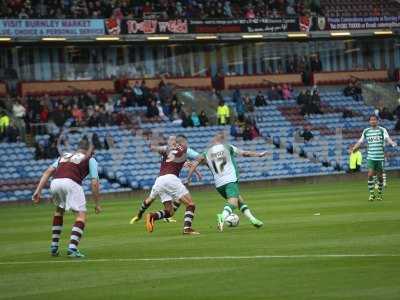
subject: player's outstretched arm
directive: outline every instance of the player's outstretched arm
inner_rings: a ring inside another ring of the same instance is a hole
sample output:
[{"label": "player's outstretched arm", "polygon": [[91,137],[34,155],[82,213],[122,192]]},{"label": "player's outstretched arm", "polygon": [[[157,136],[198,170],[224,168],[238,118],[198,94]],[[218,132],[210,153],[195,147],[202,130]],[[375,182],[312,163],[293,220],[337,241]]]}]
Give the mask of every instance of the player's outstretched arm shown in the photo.
[{"label": "player's outstretched arm", "polygon": [[394,141],[393,141],[389,135],[387,135],[386,140],[392,147],[397,147],[397,143]]},{"label": "player's outstretched arm", "polygon": [[41,192],[47,183],[49,178],[52,176],[55,170],[56,169],[52,166],[50,166],[43,174],[35,191],[32,197],[32,201],[36,204],[38,204],[40,201]]},{"label": "player's outstretched arm", "polygon": [[246,157],[264,157],[268,155],[268,152],[266,151],[262,152],[246,151],[240,150],[239,153],[239,155]]},{"label": "player's outstretched arm", "polygon": [[[199,181],[202,180],[202,174],[196,169],[195,168],[194,173]],[[184,165],[184,167],[185,167],[190,170],[191,166],[192,168],[193,162],[191,161],[186,161]]]},{"label": "player's outstretched arm", "polygon": [[192,162],[190,167],[189,170],[187,180],[188,185],[191,181],[192,176],[198,166],[199,165],[205,161],[205,158],[202,156],[201,156],[196,159],[196,160]]},{"label": "player's outstretched arm", "polygon": [[92,195],[95,203],[95,213],[97,214],[101,212],[102,210],[100,204],[100,194],[99,190],[100,190],[99,180],[97,179],[92,179],[91,184]]}]

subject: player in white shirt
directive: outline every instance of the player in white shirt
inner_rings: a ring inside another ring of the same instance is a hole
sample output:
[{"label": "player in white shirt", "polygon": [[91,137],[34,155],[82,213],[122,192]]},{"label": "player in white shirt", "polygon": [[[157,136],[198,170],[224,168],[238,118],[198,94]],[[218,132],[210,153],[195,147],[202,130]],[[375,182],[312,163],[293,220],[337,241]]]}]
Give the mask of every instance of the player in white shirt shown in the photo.
[{"label": "player in white shirt", "polygon": [[239,208],[242,213],[247,217],[254,226],[258,228],[262,226],[263,222],[259,220],[253,215],[248,207],[244,202],[240,194],[238,181],[239,179],[238,171],[235,156],[256,157],[263,157],[267,155],[267,152],[260,153],[251,151],[245,151],[226,143],[225,134],[223,133],[219,133],[213,138],[212,145],[193,163],[188,175],[188,181],[189,183],[193,173],[199,164],[206,163],[213,174],[216,188],[222,197],[227,200],[227,202],[221,214],[217,215],[219,231],[223,231],[223,229],[225,218],[231,214],[235,208]]}]

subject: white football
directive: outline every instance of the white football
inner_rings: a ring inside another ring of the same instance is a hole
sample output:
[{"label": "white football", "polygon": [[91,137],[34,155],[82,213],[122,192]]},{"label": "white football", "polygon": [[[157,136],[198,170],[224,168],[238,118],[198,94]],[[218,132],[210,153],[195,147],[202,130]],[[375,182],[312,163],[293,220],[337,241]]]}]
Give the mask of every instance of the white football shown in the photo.
[{"label": "white football", "polygon": [[233,213],[231,214],[225,218],[225,224],[229,227],[237,227],[239,224],[239,216]]}]

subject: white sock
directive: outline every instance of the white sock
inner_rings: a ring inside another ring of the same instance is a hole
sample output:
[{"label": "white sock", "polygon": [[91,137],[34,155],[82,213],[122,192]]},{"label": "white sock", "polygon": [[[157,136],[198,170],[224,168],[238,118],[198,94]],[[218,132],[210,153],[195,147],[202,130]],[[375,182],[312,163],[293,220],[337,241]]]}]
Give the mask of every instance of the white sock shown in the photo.
[{"label": "white sock", "polygon": [[253,215],[250,210],[246,204],[245,204],[240,207],[241,212],[250,220],[252,220],[256,219]]},{"label": "white sock", "polygon": [[225,206],[222,213],[222,221],[224,221],[228,215],[229,216],[232,212],[232,211],[231,207],[227,206]]}]

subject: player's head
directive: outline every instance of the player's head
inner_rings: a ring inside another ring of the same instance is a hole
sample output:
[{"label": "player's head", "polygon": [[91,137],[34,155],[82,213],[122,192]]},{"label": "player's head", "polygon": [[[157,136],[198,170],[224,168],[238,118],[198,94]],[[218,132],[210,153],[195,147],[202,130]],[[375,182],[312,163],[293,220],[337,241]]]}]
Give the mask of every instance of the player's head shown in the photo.
[{"label": "player's head", "polygon": [[212,141],[213,144],[221,144],[225,143],[226,139],[226,137],[225,132],[221,131],[222,132],[218,132],[214,137]]},{"label": "player's head", "polygon": [[176,147],[177,142],[176,137],[177,136],[173,135],[168,137],[167,145],[172,148]]},{"label": "player's head", "polygon": [[176,136],[176,142],[181,145],[184,146],[186,146],[186,148],[188,144],[187,137],[184,135],[180,134]]},{"label": "player's head", "polygon": [[369,120],[369,124],[370,122],[371,127],[376,127],[378,125],[378,121],[379,121],[377,116],[375,115],[370,115]]},{"label": "player's head", "polygon": [[90,148],[90,143],[88,139],[87,138],[83,138],[79,141],[78,146],[78,151],[87,152]]}]

